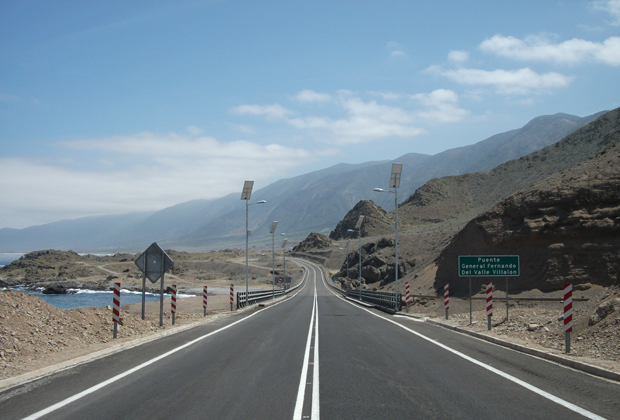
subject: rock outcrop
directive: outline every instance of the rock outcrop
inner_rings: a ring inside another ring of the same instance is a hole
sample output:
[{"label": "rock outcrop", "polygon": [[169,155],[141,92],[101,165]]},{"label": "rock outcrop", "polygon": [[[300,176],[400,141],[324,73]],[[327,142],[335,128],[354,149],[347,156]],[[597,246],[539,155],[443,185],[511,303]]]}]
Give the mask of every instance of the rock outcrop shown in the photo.
[{"label": "rock outcrop", "polygon": [[333,245],[331,240],[328,236],[318,233],[313,232],[308,235],[309,236],[293,248],[293,252],[305,252],[311,250],[328,248]]},{"label": "rock outcrop", "polygon": [[330,233],[329,237],[334,240],[340,240],[346,238],[356,237],[357,233],[348,232],[348,229],[354,229],[360,215],[364,215],[365,218],[361,226],[361,233],[362,237],[366,237],[387,234],[393,231],[392,225],[393,221],[391,216],[387,212],[377,205],[371,200],[362,200],[353,207],[338,224],[334,230]]},{"label": "rock outcrop", "polygon": [[[551,176],[509,197],[468,223],[438,258],[438,269],[435,282],[437,290],[446,282],[451,282],[450,291],[457,295],[467,294],[467,282],[458,279],[457,262],[459,255],[520,255],[521,276],[510,278],[509,287],[513,292],[525,290],[557,291],[562,289],[564,282],[572,283],[578,287],[586,287],[590,284],[610,286],[620,281],[620,262],[618,258],[620,251],[620,146],[611,146],[590,159],[574,167]],[[480,277],[473,289],[478,291],[482,282]],[[503,279],[496,284],[498,289],[503,289]]]}]

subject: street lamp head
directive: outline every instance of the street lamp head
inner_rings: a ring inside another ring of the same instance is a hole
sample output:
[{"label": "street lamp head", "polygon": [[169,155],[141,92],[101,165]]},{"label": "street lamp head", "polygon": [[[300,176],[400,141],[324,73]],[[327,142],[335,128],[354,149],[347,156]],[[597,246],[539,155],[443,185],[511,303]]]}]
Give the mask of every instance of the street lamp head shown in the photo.
[{"label": "street lamp head", "polygon": [[263,204],[267,202],[266,200],[261,200],[257,202],[255,203],[257,204]]},{"label": "street lamp head", "polygon": [[352,229],[348,229],[347,232],[356,232],[356,231]]},{"label": "street lamp head", "polygon": [[287,234],[285,233],[280,233],[279,236],[284,236]]},{"label": "street lamp head", "polygon": [[374,188],[374,191],[377,192],[385,192],[387,191],[381,188]]}]

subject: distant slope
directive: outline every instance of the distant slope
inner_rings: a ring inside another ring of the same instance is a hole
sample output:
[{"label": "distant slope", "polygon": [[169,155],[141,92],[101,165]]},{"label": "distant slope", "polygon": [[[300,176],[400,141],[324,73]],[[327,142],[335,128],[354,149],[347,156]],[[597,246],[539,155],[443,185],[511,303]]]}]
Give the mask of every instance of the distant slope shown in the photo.
[{"label": "distant slope", "polygon": [[[91,251],[104,250],[138,251],[156,240],[166,247],[181,249],[210,249],[242,245],[244,241],[245,219],[245,207],[238,194],[232,194],[220,199],[191,201],[148,214],[95,217],[60,222],[18,230],[0,229],[0,252],[13,250],[24,251],[47,248],[83,250]],[[267,200],[267,204],[252,206],[249,221],[251,230],[260,233],[251,238],[253,242],[264,240],[272,220],[279,220],[278,232],[286,232],[291,240],[301,240],[310,232],[329,233],[354,205],[361,200],[372,200],[385,209],[393,210],[393,198],[388,194],[373,193],[373,187],[387,187],[392,160],[353,165],[341,164],[318,171],[278,181],[253,193],[253,200]],[[403,177],[399,194],[403,200],[432,178],[488,169],[489,165],[525,155],[534,149],[556,142],[566,133],[576,129],[593,119],[597,115],[583,118],[562,114],[538,117],[522,128],[497,135],[476,144],[443,152],[433,156],[411,153],[394,160],[403,163]]]},{"label": "distant slope", "polygon": [[595,121],[571,134],[559,142],[523,157],[505,163],[487,172],[483,172],[433,179],[420,188],[399,207],[399,217],[404,225],[410,225],[454,219],[469,220],[489,208],[502,199],[557,172],[570,168],[594,155],[610,145],[620,141],[618,119],[620,108],[601,116]]}]

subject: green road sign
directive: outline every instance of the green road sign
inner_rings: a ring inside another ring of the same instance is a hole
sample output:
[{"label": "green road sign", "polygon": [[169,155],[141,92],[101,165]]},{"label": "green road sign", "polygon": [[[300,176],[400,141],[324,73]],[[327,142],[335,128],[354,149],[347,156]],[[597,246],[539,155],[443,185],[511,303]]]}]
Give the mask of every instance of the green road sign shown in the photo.
[{"label": "green road sign", "polygon": [[337,275],[333,275],[335,276],[332,276],[332,280],[337,281],[338,280],[338,276]]},{"label": "green road sign", "polygon": [[458,256],[458,267],[459,277],[495,277],[516,276],[520,276],[519,256],[515,255],[505,256],[507,255],[492,255],[488,256]]}]

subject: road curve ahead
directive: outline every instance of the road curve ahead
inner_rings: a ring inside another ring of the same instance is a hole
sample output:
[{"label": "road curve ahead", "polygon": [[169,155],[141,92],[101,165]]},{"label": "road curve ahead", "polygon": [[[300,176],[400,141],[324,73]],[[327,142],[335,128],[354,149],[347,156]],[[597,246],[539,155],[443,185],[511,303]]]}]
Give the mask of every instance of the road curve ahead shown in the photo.
[{"label": "road curve ahead", "polygon": [[306,261],[296,260],[305,269],[304,283],[290,298],[267,308],[257,308],[112,355],[0,393],[0,416],[2,420],[25,419],[300,419],[568,419],[620,419],[620,384],[600,379],[479,340],[405,317],[393,316],[357,305],[338,296],[327,287],[321,267]]}]

